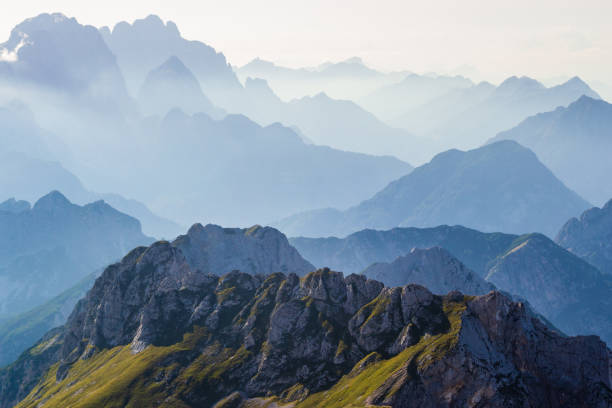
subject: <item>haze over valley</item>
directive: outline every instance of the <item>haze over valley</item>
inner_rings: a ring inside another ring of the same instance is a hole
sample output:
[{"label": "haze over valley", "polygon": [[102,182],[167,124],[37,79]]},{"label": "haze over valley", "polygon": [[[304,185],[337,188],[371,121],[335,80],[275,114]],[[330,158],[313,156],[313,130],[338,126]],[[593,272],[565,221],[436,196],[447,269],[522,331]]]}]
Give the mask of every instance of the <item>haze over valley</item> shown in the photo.
[{"label": "haze over valley", "polygon": [[609,71],[592,62],[612,63],[608,4],[559,5],[557,16],[546,15],[541,5],[493,5],[477,0],[435,8],[390,1],[380,6],[356,1],[349,16],[340,4],[295,5],[295,11],[273,0],[228,9],[228,4],[159,6],[110,3],[93,15],[73,0],[55,0],[62,12],[47,12],[25,0],[0,17],[7,38],[0,43],[0,408],[25,407],[278,407],[612,407],[612,95]]}]

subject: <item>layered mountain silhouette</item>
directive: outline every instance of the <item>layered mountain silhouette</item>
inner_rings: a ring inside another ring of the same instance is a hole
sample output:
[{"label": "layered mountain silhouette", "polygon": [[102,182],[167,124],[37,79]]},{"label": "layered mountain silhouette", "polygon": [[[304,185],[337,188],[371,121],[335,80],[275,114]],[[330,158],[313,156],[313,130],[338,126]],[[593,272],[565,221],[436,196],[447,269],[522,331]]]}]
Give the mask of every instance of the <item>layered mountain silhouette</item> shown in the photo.
[{"label": "layered mountain silhouette", "polygon": [[346,276],[323,268],[300,278],[296,273],[253,276],[236,271],[221,276],[204,274],[193,268],[180,249],[165,241],[135,249],[120,262],[108,267],[85,298],[78,303],[65,326],[49,332],[14,364],[0,371],[0,407],[34,407],[44,401],[45,406],[130,404],[137,406],[168,404],[187,406],[263,406],[272,404],[305,407],[367,405],[398,406],[436,404],[467,405],[476,398],[482,403],[494,406],[530,405],[571,406],[604,406],[612,400],[609,375],[611,351],[596,337],[565,337],[547,327],[524,306],[497,292],[475,297],[453,292],[441,297],[416,284],[386,289],[382,283],[354,275]]},{"label": "layered mountain silhouette", "polygon": [[334,99],[322,92],[312,96],[307,96],[287,102],[282,101],[268,85],[266,80],[247,78],[245,85],[245,91],[248,97],[240,111],[261,124],[280,122],[287,126],[295,126],[312,142],[319,145],[324,145],[343,150],[380,155],[391,155],[407,161],[423,161],[424,157],[419,148],[428,141],[416,138],[404,130],[392,128],[387,125],[352,101]]},{"label": "layered mountain silhouette", "polygon": [[174,56],[184,63],[193,73],[198,80],[206,96],[212,99],[213,103],[227,109],[240,94],[241,86],[236,76],[222,53],[217,52],[211,47],[199,41],[191,41],[183,38],[176,25],[169,20],[166,24],[158,17],[153,14],[143,19],[137,19],[132,24],[121,22],[115,25],[112,31],[107,27],[100,28],[100,32],[109,48],[115,56],[128,85],[135,96],[145,80],[146,75],[152,70],[160,66],[170,58]]},{"label": "layered mountain silhouette", "polygon": [[338,62],[328,62],[312,68],[289,68],[277,65],[272,62],[256,58],[244,66],[234,69],[243,83],[249,78],[258,78],[266,80],[278,95],[284,100],[290,100],[318,94],[324,91],[334,99],[351,100],[356,100],[372,92],[382,86],[398,82],[410,73],[404,72],[398,72],[384,73],[373,69],[365,65],[361,59],[357,57]]},{"label": "layered mountain silhouette", "polygon": [[31,209],[31,204],[24,200],[16,200],[12,198],[0,203],[0,211],[12,213],[17,214]]},{"label": "layered mountain silhouette", "polygon": [[89,199],[90,195],[76,176],[57,162],[35,158],[21,152],[10,151],[0,153],[0,200],[7,200],[13,198],[18,198],[32,202],[53,190],[61,191],[76,202],[84,203]]},{"label": "layered mountain silhouette", "polygon": [[60,191],[72,201],[79,204],[83,204],[102,199],[120,211],[135,217],[142,222],[144,233],[158,237],[172,238],[180,233],[181,227],[172,221],[152,213],[150,209],[139,201],[128,199],[120,195],[111,193],[103,194],[92,192],[85,188],[79,178],[65,168],[58,162],[34,158],[20,152],[2,152],[0,156],[0,200],[10,200],[16,197],[23,198],[23,201],[32,202],[51,191],[56,190]]},{"label": "layered mountain silhouette", "polygon": [[137,137],[151,151],[147,156],[136,152],[130,162],[123,164],[126,172],[130,170],[131,178],[118,180],[117,186],[143,202],[150,203],[153,212],[187,225],[196,221],[245,226],[276,219],[280,214],[288,216],[297,209],[305,210],[330,205],[346,207],[371,195],[395,178],[410,172],[411,166],[392,157],[377,157],[341,151],[322,146],[308,145],[292,130],[278,124],[262,127],[242,115],[229,115],[222,120],[214,120],[204,114],[187,115],[180,110],[173,110],[163,118],[154,118],[144,121]]},{"label": "layered mountain silhouette", "polygon": [[[0,62],[0,86],[1,90],[0,105],[4,105],[14,99],[18,99],[30,109],[40,127],[50,132],[68,146],[69,158],[75,160],[71,165],[87,168],[116,156],[116,152],[121,150],[114,144],[127,142],[124,136],[126,127],[137,114],[137,105],[129,95],[115,56],[107,46],[96,28],[80,24],[76,19],[58,13],[40,15],[26,20],[13,29],[8,41],[0,46],[4,53],[14,54],[14,58]],[[56,155],[55,159],[65,161],[68,157]],[[50,147],[56,149],[61,145],[51,142]]]},{"label": "layered mountain silhouette", "polygon": [[494,284],[497,288],[528,302],[534,310],[542,315],[554,325],[568,334],[597,334],[608,344],[612,343],[611,318],[608,312],[612,295],[612,280],[586,261],[571,253],[541,234],[516,235],[495,233],[486,233],[461,227],[440,226],[435,228],[397,228],[386,231],[364,230],[344,238],[292,238],[291,243],[317,267],[331,267],[357,273],[361,272],[391,285],[403,285],[409,283],[419,283],[441,293],[456,288],[468,293],[484,293],[486,285]]},{"label": "layered mountain silhouette", "polygon": [[12,30],[8,41],[0,45],[7,53],[13,55],[12,59],[0,61],[0,80],[27,86],[38,86],[62,93],[66,93],[75,98],[97,104],[97,109],[103,109],[103,104],[108,101],[129,103],[128,96],[120,70],[116,63],[115,57],[106,46],[96,28],[79,24],[74,18],[70,18],[58,13],[53,14],[43,14],[20,23]]},{"label": "layered mountain silhouette", "polygon": [[71,154],[69,150],[59,138],[52,133],[41,128],[38,124],[33,113],[25,103],[15,99],[7,102],[5,106],[0,106],[0,124],[2,131],[2,144],[0,147],[0,154],[4,154],[10,152],[19,152],[27,154],[34,158],[44,160],[53,160],[70,159]]},{"label": "layered mountain silhouette", "polygon": [[466,78],[459,76],[434,76],[411,74],[396,83],[387,85],[358,100],[359,104],[384,120],[390,120],[400,115],[409,110],[426,103],[454,90],[468,88],[472,86],[473,82]]},{"label": "layered mountain silhouette", "polygon": [[574,214],[579,213],[590,206],[587,202],[565,186],[539,161],[534,153],[513,141],[502,141],[466,152],[452,150],[439,154],[427,164],[419,167],[409,174],[393,182],[369,199],[344,211],[330,209],[298,214],[280,221],[277,225],[282,231],[291,236],[343,236],[365,228],[388,229],[399,226],[410,226],[425,227],[444,224],[453,225],[462,225],[488,232],[521,233],[539,231],[553,236],[561,224]]},{"label": "layered mountain silhouette", "polygon": [[[560,106],[567,106],[584,95],[599,100],[599,95],[577,76],[562,84],[548,88],[536,80],[526,77],[510,77],[494,88],[482,83],[459,91],[450,91],[447,102],[444,95],[427,105],[416,107],[414,111],[399,115],[388,123],[415,133],[417,129],[427,132],[419,134],[437,139],[440,145],[462,149],[478,147],[500,132],[512,128],[528,117],[539,113],[553,110]],[[447,107],[449,102],[455,106],[450,109]],[[425,122],[427,117],[431,119],[430,123]],[[412,124],[417,124],[413,129]]]},{"label": "layered mountain silhouette", "polygon": [[51,329],[61,326],[65,323],[77,302],[83,297],[92,286],[101,270],[88,275],[73,286],[40,305],[14,316],[0,320],[0,368],[15,361],[21,353],[29,348]]},{"label": "layered mountain silhouette", "polygon": [[327,267],[347,273],[360,273],[370,265],[376,263],[390,263],[399,257],[405,256],[414,248],[425,249],[435,247],[442,247],[481,277],[487,276],[488,264],[500,254],[505,252],[517,237],[516,235],[499,233],[486,233],[460,226],[449,226],[443,225],[431,228],[394,228],[390,230],[375,230],[369,229],[356,232],[345,237],[312,238],[296,237],[290,239],[291,244],[296,247],[301,254],[318,268]]},{"label": "layered mountain silhouette", "polygon": [[612,146],[612,105],[602,100],[584,96],[566,107],[560,107],[551,112],[541,113],[528,118],[512,129],[499,133],[492,141],[507,139],[515,140],[534,151],[546,166],[550,168],[566,185],[593,203],[604,204],[612,195],[612,183],[607,176],[612,173],[612,165],[608,159]]},{"label": "layered mountain silhouette", "polygon": [[[61,162],[91,190],[113,192],[107,199],[121,211],[127,212],[126,200],[112,201],[111,197],[131,197],[166,218],[176,220],[185,226],[199,221],[238,225],[251,225],[287,216],[294,212],[329,206],[344,208],[366,198],[394,179],[409,172],[411,166],[391,158],[378,158],[296,143],[296,132],[301,140],[313,140],[306,132],[286,130],[275,124],[261,128],[242,116],[232,116],[218,123],[210,123],[209,115],[195,114],[196,119],[172,111],[165,116],[139,117],[136,110],[131,113],[122,111],[114,118],[87,115],[79,110],[58,105],[57,111],[48,112],[35,102],[31,107],[42,128],[51,130],[69,146],[74,162]],[[134,68],[145,82],[146,74],[166,63],[158,74],[167,79],[166,74],[175,73],[198,95],[195,77],[204,95],[216,104],[216,96],[206,86],[222,90],[221,95],[246,106],[266,106],[265,100],[250,99],[223,57],[205,44],[184,40],[172,23],[163,24],[159,18],[151,17],[133,24],[119,23],[112,32],[103,29],[81,38],[77,32],[65,41],[84,41],[92,53],[102,46],[102,53],[111,55],[125,73]],[[335,133],[348,135],[347,130],[370,126],[373,132],[380,133],[380,144],[396,133],[363,110],[356,109],[361,118],[339,118],[329,128]],[[69,186],[47,186],[42,191],[28,192],[16,188],[26,185],[21,177],[5,199],[15,196],[31,201],[53,189],[59,189],[75,202],[84,203],[92,200],[76,197]],[[147,233],[164,238],[174,237],[176,229],[159,220],[150,228],[156,219],[144,213],[129,213],[140,219]],[[63,31],[65,25],[90,32],[90,28],[59,15],[49,21],[42,16],[27,24],[49,25],[49,30]],[[323,104],[311,121],[324,122],[329,106]],[[62,55],[58,44],[52,43],[45,52]],[[158,113],[179,103],[167,98]],[[247,200],[252,204],[246,207],[238,200]],[[155,94],[160,92],[154,84],[150,84]],[[143,98],[141,102],[152,102],[154,98]],[[366,139],[363,132],[359,136],[362,142]],[[272,110],[270,120],[277,121]],[[107,105],[121,105],[111,100]],[[42,66],[52,62],[40,60]],[[30,106],[32,97],[24,101]],[[206,108],[190,107],[194,111]],[[363,125],[355,128],[353,122]],[[349,180],[353,175],[360,179]],[[344,122],[348,125],[334,127]]]},{"label": "layered mountain silhouette", "polygon": [[[225,274],[237,269],[255,275],[272,271],[286,272],[291,270],[303,275],[316,269],[308,261],[304,260],[281,233],[269,227],[254,226],[248,229],[225,228],[215,225],[194,224],[186,234],[180,236],[173,241],[173,246],[181,250],[189,264],[203,274]],[[0,322],[0,367],[12,362],[25,350],[31,346],[48,331],[64,324],[75,305],[91,288],[100,271],[88,275],[75,285],[39,306]]]},{"label": "layered mountain silhouette", "polygon": [[102,201],[95,202],[81,207],[70,202],[59,192],[55,191],[39,199],[32,208],[19,212],[0,212],[1,234],[0,241],[0,315],[7,317],[26,311],[50,299],[73,285],[88,274],[121,257],[135,246],[153,241],[142,234],[138,220],[117,211]]},{"label": "layered mountain silhouette", "polygon": [[428,288],[433,294],[445,294],[455,290],[466,294],[481,295],[496,289],[493,285],[487,282],[480,276],[466,267],[445,249],[438,247],[424,249],[414,248],[408,254],[399,257],[390,263],[375,263],[364,269],[362,273],[369,278],[383,282],[387,287],[401,286],[411,283],[421,285]]},{"label": "layered mountain silhouette", "polygon": [[491,266],[485,280],[496,285],[497,288],[516,294],[528,300],[532,306],[560,329],[569,335],[584,334],[596,334],[609,344],[612,344],[612,317],[609,312],[612,302],[612,277],[604,274],[580,258],[565,250],[546,237],[540,234],[530,234],[517,238],[511,247],[497,258]]},{"label": "layered mountain silhouette", "polygon": [[223,110],[215,107],[202,91],[198,81],[191,71],[177,57],[172,56],[162,64],[148,73],[138,93],[138,103],[144,114],[157,114],[163,116],[175,107],[190,114],[201,112],[205,113],[214,118],[221,118],[224,114]]},{"label": "layered mountain silhouette", "polygon": [[612,275],[612,199],[606,205],[601,208],[594,207],[586,211],[578,218],[572,218],[563,226],[557,235],[555,240],[558,244],[574,254],[582,258],[602,271],[607,274]]}]

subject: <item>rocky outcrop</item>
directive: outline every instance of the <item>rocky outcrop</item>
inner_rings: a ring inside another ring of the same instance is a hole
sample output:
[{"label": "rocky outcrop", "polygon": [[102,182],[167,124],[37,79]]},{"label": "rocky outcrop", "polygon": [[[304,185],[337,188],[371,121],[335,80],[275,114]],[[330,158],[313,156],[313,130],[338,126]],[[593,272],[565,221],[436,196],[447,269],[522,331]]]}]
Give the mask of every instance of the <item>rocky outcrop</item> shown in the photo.
[{"label": "rocky outcrop", "polygon": [[174,246],[180,249],[192,267],[204,273],[209,274],[221,275],[236,270],[252,274],[266,274],[276,272],[293,273],[303,275],[316,269],[313,265],[304,259],[281,232],[273,228],[256,225],[248,229],[226,228],[211,224],[204,226],[195,223],[189,230],[186,235],[180,236],[173,242]]},{"label": "rocky outcrop", "polygon": [[[529,234],[521,236],[497,233],[485,233],[459,226],[441,226],[433,228],[396,228],[386,231],[364,230],[342,238],[293,238],[289,241],[308,259],[318,267],[329,267],[343,270],[360,272],[366,269],[366,264],[389,263],[408,254],[414,248],[442,247],[489,283],[519,299],[527,302],[533,309],[551,323],[568,334],[596,334],[609,343],[612,339],[610,329],[609,300],[612,296],[612,288],[608,274],[603,274],[591,265],[541,234]],[[584,216],[584,222],[570,221],[565,230],[580,231],[579,225],[595,225],[596,214],[603,214],[603,210],[592,210],[592,216]],[[436,293],[437,282],[428,282],[427,287]],[[410,280],[388,282],[393,285],[402,285],[412,282]],[[600,248],[605,247],[605,237],[601,238],[603,242]],[[605,236],[605,221],[601,233]],[[376,277],[384,282],[385,276]],[[588,230],[596,230],[592,226]]]},{"label": "rocky outcrop", "polygon": [[541,234],[531,234],[518,238],[504,254],[500,255],[489,271],[486,279],[501,289],[525,298],[534,308],[567,334],[597,334],[609,344],[612,340],[612,321],[609,311],[612,306],[612,279],[578,257],[566,251]]},{"label": "rocky outcrop", "polygon": [[0,407],[8,407],[20,400],[19,407],[100,405],[238,407],[265,405],[309,407],[379,406],[608,406],[612,401],[610,386],[610,351],[597,337],[566,338],[547,328],[522,305],[497,292],[478,297],[467,297],[456,291],[439,297],[418,284],[386,289],[383,284],[354,274],[347,277],[325,268],[300,278],[295,274],[253,275],[236,271],[220,276],[204,274],[191,266],[178,246],[160,241],[147,248],[136,248],[120,262],[106,269],[84,300],[80,301],[63,329],[53,332],[10,367],[0,372]]},{"label": "rocky outcrop", "polygon": [[594,207],[586,211],[578,218],[572,218],[564,225],[557,235],[556,242],[560,245],[598,268],[603,272],[607,274],[612,274],[612,199],[601,208]]},{"label": "rocky outcrop", "polygon": [[399,257],[391,263],[376,263],[366,268],[363,272],[368,278],[380,281],[389,287],[400,286],[410,283],[418,284],[426,287],[432,292],[438,294],[445,294],[451,291],[458,290],[465,294],[480,295],[487,293],[496,288],[469,269],[447,251],[439,246],[427,249],[421,249],[413,248],[407,255]]}]

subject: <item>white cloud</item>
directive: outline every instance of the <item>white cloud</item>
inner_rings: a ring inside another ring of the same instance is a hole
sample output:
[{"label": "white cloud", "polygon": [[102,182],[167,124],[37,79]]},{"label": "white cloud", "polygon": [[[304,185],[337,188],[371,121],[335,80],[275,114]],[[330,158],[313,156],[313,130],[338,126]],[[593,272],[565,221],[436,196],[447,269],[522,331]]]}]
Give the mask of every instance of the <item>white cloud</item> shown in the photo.
[{"label": "white cloud", "polygon": [[27,35],[21,32],[21,40],[13,50],[10,50],[6,48],[0,48],[0,62],[16,62],[18,59],[18,53],[21,48],[28,43],[27,39]]}]

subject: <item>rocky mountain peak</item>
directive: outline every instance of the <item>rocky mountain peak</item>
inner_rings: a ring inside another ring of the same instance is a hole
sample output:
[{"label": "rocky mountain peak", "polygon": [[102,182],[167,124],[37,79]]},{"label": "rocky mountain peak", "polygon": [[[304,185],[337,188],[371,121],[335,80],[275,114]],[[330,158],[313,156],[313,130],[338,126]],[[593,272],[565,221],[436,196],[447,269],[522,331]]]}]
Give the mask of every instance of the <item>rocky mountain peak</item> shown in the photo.
[{"label": "rocky mountain peak", "polygon": [[[51,405],[69,389],[82,389],[82,396],[68,395],[61,401],[70,404],[74,397],[84,398],[91,404],[129,397],[132,403],[147,406],[159,401],[171,401],[190,406],[227,406],[220,403],[231,400],[239,407],[274,401],[299,407],[361,404],[397,406],[450,403],[463,406],[476,399],[492,406],[535,405],[568,406],[610,403],[610,352],[597,337],[564,337],[544,326],[526,307],[495,291],[481,297],[467,297],[456,291],[439,297],[418,284],[391,288],[357,275],[346,276],[328,269],[317,270],[300,279],[296,274],[251,275],[236,270],[222,276],[205,275],[191,268],[179,249],[165,241],[133,250],[118,264],[109,266],[74,311],[65,327],[46,336],[35,348],[41,353],[27,355],[0,375],[0,408],[26,397],[24,406],[35,406],[43,394]],[[58,362],[54,382],[37,381],[37,377]],[[9,388],[5,378],[20,376],[20,386]],[[113,386],[117,382],[134,384],[130,389]],[[145,384],[157,384],[151,393],[144,392]],[[90,392],[104,385],[102,393]],[[111,377],[109,371],[119,370]]]},{"label": "rocky mountain peak", "polygon": [[[296,249],[291,246],[285,236],[276,229],[269,227],[254,226],[248,229],[232,228],[225,228],[211,224],[204,226],[196,224],[191,227],[186,235],[179,237],[172,243],[184,253],[189,263],[195,268],[207,273],[222,275],[233,270],[239,270],[243,272],[252,274],[278,272],[288,273],[292,272],[302,275],[315,269],[309,262],[303,259]],[[242,256],[233,256],[240,253]]]}]

